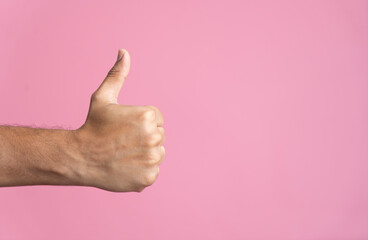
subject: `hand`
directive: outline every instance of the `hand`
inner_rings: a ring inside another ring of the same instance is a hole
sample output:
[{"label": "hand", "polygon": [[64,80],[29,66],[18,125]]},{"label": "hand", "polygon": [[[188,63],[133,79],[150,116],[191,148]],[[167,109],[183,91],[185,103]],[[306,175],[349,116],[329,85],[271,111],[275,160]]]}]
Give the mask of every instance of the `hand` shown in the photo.
[{"label": "hand", "polygon": [[86,121],[79,129],[75,130],[75,134],[81,158],[82,166],[83,185],[91,186],[115,192],[126,192],[131,191],[140,192],[146,187],[152,185],[157,177],[159,172],[159,165],[163,160],[165,153],[163,145],[164,140],[163,117],[160,111],[156,107],[148,105],[142,106],[119,105],[117,102],[118,95],[123,84],[129,72],[130,66],[130,58],[129,53],[125,50],[119,49],[118,59],[98,89],[92,94],[89,111]]}]

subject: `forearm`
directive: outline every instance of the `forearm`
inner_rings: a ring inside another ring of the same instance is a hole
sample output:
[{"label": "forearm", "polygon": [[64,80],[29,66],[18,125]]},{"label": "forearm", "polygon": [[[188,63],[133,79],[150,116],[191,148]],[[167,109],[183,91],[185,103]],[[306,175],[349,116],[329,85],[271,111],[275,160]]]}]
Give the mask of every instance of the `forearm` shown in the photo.
[{"label": "forearm", "polygon": [[56,129],[46,129],[22,127],[4,126],[0,126],[0,186],[13,186],[36,185],[78,185],[79,174],[75,159],[77,150],[73,143],[73,131]]}]

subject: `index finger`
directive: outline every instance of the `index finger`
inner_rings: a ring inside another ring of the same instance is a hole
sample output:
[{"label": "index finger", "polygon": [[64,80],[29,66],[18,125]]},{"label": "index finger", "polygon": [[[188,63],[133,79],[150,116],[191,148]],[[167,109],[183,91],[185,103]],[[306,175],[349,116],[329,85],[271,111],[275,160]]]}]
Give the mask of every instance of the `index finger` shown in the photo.
[{"label": "index finger", "polygon": [[162,126],[164,122],[163,114],[161,112],[157,107],[150,105],[146,105],[146,107],[148,107],[154,110],[156,114],[156,119],[157,125],[158,127],[162,127]]}]

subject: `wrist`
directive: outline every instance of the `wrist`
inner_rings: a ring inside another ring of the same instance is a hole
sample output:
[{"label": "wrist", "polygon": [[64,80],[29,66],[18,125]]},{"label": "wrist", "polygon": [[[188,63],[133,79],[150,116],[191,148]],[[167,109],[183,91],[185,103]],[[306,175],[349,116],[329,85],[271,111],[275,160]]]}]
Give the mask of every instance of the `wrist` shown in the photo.
[{"label": "wrist", "polygon": [[57,165],[59,169],[53,169],[63,178],[64,184],[61,185],[89,186],[87,179],[87,167],[84,160],[82,152],[82,141],[78,130],[67,130],[64,134],[62,138],[62,142],[60,145],[62,149],[62,153],[63,158],[59,159],[59,163]]}]

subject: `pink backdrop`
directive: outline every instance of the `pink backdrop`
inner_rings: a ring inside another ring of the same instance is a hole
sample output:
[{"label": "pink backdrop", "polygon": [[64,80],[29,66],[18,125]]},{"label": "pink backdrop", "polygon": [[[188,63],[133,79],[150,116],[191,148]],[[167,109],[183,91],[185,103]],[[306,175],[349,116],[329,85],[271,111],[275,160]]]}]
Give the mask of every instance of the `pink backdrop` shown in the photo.
[{"label": "pink backdrop", "polygon": [[113,193],[87,187],[44,186],[0,188],[0,239],[158,239],[162,240],[183,239],[368,239],[368,1],[215,1],[25,1],[1,0],[0,5],[0,124],[15,124],[43,127],[77,128],[85,121],[90,95],[98,86],[115,61],[118,48],[128,48],[132,59],[131,71],[118,100],[121,104],[158,106],[165,116],[166,156],[156,183],[141,193]]}]

